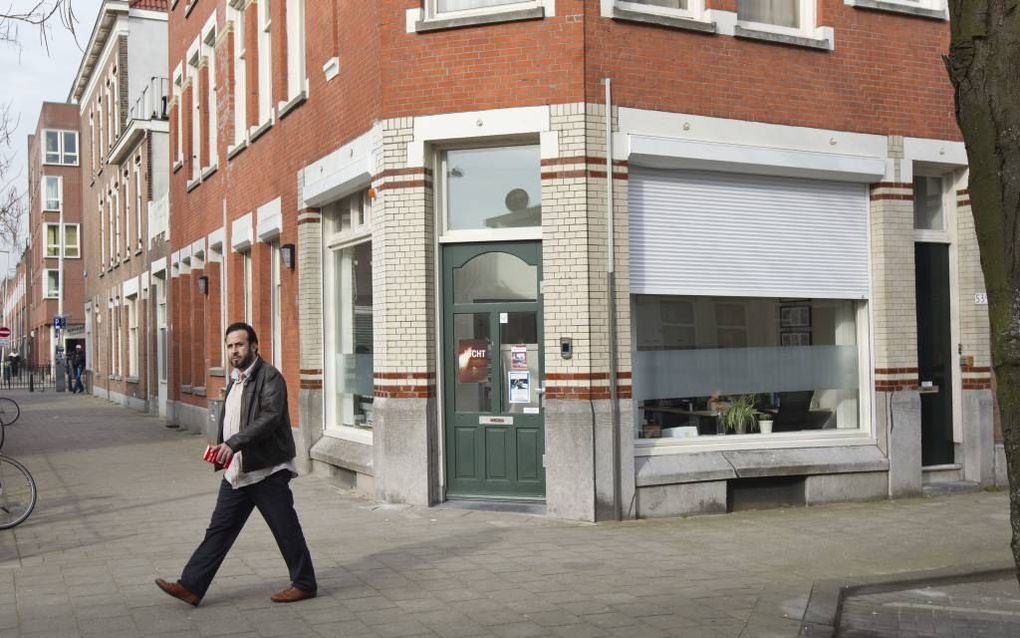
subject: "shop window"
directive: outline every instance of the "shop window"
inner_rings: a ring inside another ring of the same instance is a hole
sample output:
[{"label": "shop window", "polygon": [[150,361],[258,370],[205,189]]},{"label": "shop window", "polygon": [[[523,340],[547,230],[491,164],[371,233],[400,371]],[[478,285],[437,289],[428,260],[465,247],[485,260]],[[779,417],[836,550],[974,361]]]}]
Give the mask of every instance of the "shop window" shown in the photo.
[{"label": "shop window", "polygon": [[819,430],[856,430],[862,426],[859,408],[863,349],[865,305],[862,301],[840,300],[636,295],[633,300],[635,329],[634,394],[639,406],[637,436],[643,439],[778,433]]},{"label": "shop window", "polygon": [[943,178],[918,176],[914,178],[913,186],[914,194],[914,229],[919,230],[935,230],[940,231],[944,230],[943,198]]},{"label": "shop window", "polygon": [[540,227],[542,222],[541,211],[540,151],[538,145],[448,150],[443,157],[447,230],[485,230],[530,227]]},{"label": "shop window", "polygon": [[372,257],[371,241],[331,251],[332,285],[332,319],[330,343],[332,364],[328,376],[330,411],[328,423],[348,427],[370,428],[373,422],[372,411],[374,388]]}]

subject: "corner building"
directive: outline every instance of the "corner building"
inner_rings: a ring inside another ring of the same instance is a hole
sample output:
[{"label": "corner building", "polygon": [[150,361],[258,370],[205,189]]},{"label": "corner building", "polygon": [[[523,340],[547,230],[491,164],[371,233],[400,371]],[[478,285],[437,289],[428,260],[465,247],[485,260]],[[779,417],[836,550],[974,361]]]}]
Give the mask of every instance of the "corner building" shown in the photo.
[{"label": "corner building", "polygon": [[82,140],[85,278],[85,339],[87,392],[130,408],[155,414],[165,414],[168,358],[164,354],[168,297],[169,167],[168,81],[166,76],[167,0],[103,1],[68,97],[80,109]]},{"label": "corner building", "polygon": [[919,494],[925,482],[993,483],[1002,470],[994,437],[987,320],[966,183],[966,161],[940,56],[950,38],[944,0],[682,0],[571,2],[560,0],[382,0],[378,2],[241,1],[170,3],[172,209],[171,416],[180,424],[207,431],[226,377],[221,331],[231,321],[248,318],[260,335],[262,354],[285,373],[301,465],[384,501],[433,504],[450,499],[499,499],[544,506],[550,516],[587,520],[725,511],[768,503],[806,503]]}]

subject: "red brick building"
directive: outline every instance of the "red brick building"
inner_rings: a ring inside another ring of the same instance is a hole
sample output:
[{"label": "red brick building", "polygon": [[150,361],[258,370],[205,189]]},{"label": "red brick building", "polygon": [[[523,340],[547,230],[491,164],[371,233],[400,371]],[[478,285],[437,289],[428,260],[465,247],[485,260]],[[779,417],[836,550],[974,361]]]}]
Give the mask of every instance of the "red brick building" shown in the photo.
[{"label": "red brick building", "polygon": [[288,379],[300,463],[384,500],[429,504],[449,499],[501,499],[544,504],[550,515],[586,519],[727,510],[766,498],[798,503],[918,493],[926,480],[995,481],[987,323],[966,185],[966,161],[941,60],[949,38],[945,0],[378,0],[171,2],[169,20],[171,249],[170,418],[187,427],[208,429],[210,402],[226,384],[221,332],[230,321],[248,319],[260,334],[261,351]]},{"label": "red brick building", "polygon": [[82,139],[82,194],[85,217],[84,249],[85,263],[84,334],[88,388],[94,394],[138,410],[165,415],[167,358],[162,355],[166,329],[169,186],[166,56],[167,30],[166,0],[106,1],[102,4],[68,98],[80,112]]},{"label": "red brick building", "polygon": [[[78,108],[75,104],[43,103],[34,133],[28,137],[28,236],[29,250],[24,254],[28,315],[27,320],[28,340],[21,358],[33,365],[55,365],[67,349],[81,343],[84,336],[83,298],[81,169]],[[66,329],[55,329],[54,318],[59,315],[66,316]]]}]

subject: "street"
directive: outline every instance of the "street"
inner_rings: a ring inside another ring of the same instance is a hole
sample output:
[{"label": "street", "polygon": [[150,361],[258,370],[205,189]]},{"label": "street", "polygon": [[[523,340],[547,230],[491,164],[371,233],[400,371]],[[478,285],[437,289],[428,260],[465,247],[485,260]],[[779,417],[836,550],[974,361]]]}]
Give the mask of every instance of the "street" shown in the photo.
[{"label": "street", "polygon": [[[46,393],[13,392],[22,407],[22,420],[8,428],[3,452],[27,464],[38,482],[39,502],[34,514],[17,529],[0,532],[0,637],[126,636],[628,636],[797,636],[814,583],[824,580],[862,578],[969,565],[1009,564],[1008,500],[1005,492],[980,492],[932,498],[779,509],[683,519],[664,519],[590,525],[519,514],[382,505],[337,489],[315,476],[300,477],[291,484],[319,578],[319,598],[290,605],[273,605],[268,595],[286,586],[286,569],[264,522],[254,514],[201,605],[194,609],[161,593],[152,582],[156,576],[174,580],[204,532],[220,480],[200,458],[206,444],[198,435],[166,428],[158,421],[93,397]],[[1004,580],[1005,595],[1017,596],[1015,581]],[[1017,614],[1000,613],[992,619],[1015,622]]]}]

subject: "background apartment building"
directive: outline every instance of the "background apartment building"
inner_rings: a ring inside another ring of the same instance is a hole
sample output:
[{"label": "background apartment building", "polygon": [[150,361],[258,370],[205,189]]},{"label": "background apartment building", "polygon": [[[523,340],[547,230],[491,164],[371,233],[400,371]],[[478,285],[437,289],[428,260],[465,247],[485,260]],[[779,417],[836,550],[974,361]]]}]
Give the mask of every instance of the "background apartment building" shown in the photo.
[{"label": "background apartment building", "polygon": [[[80,158],[79,115],[77,105],[46,102],[42,104],[35,132],[28,137],[28,250],[23,256],[26,295],[28,299],[27,340],[24,352],[19,352],[23,361],[35,366],[54,366],[67,350],[83,342],[85,320],[82,310],[83,300],[81,166]],[[58,315],[66,318],[64,330],[57,330],[54,320]]]},{"label": "background apartment building", "polygon": [[91,393],[139,410],[160,412],[160,397],[165,395],[165,367],[160,365],[162,317],[166,317],[166,269],[168,209],[168,141],[166,55],[166,2],[157,0],[107,1],[102,4],[68,99],[79,108],[82,139],[83,204],[85,211],[85,333],[89,387]]},{"label": "background apartment building", "polygon": [[221,2],[172,5],[169,15],[173,227],[171,231],[171,417],[180,424],[206,430],[210,402],[226,384],[221,331],[230,320],[247,319],[260,334],[262,354],[287,377],[302,463],[383,500],[430,504],[449,499],[503,499],[544,504],[550,515],[588,520],[726,510],[769,500],[796,503],[917,494],[925,481],[995,481],[987,318],[966,185],[966,160],[940,55],[949,42],[945,0],[599,0],[434,0]]}]

